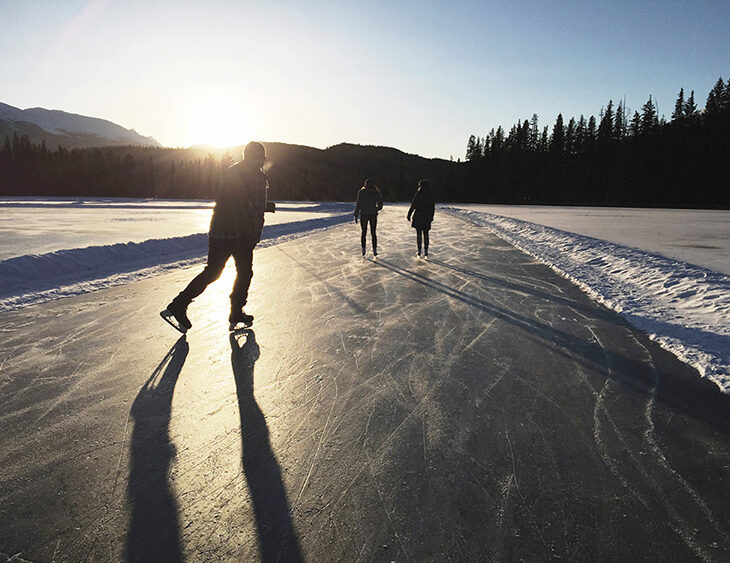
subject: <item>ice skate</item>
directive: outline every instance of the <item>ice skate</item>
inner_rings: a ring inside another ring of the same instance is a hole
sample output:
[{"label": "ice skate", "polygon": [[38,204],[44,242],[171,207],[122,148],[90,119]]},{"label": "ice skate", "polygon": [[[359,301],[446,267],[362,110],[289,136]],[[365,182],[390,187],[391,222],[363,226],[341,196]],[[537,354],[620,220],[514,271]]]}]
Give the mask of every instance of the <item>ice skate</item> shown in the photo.
[{"label": "ice skate", "polygon": [[161,317],[178,331],[184,334],[193,326],[186,314],[187,307],[174,302],[167,305],[166,309],[160,312]]},{"label": "ice skate", "polygon": [[229,317],[229,331],[239,330],[248,328],[252,326],[254,320],[254,316],[246,314],[243,310],[238,310],[236,311],[232,311]]}]

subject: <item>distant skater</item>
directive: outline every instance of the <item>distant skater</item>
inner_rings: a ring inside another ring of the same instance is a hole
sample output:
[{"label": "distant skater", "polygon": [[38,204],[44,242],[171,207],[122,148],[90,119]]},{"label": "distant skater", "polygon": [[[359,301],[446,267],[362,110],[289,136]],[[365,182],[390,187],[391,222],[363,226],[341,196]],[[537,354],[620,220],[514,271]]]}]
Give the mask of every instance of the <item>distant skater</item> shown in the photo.
[{"label": "distant skater", "polygon": [[356,206],[354,213],[354,217],[356,224],[360,219],[361,227],[361,238],[362,256],[364,257],[366,253],[366,237],[368,223],[370,227],[372,241],[373,255],[377,257],[377,236],[376,232],[378,211],[382,209],[383,205],[382,195],[379,189],[375,184],[373,179],[370,178],[365,180],[364,185],[358,192]]},{"label": "distant skater", "polygon": [[253,273],[252,266],[254,248],[260,239],[264,223],[264,211],[275,211],[274,203],[267,200],[268,185],[263,168],[266,159],[265,148],[260,142],[250,142],[243,150],[243,159],[222,171],[209,232],[209,250],[205,269],[191,281],[185,289],[177,295],[161,314],[163,318],[184,334],[192,325],[187,316],[187,306],[205,290],[208,285],[219,278],[229,257],[233,256],[236,268],[236,276],[230,296],[231,308],[229,317],[230,331],[240,324],[251,326],[254,317],[245,313],[243,309],[247,301],[248,292]]},{"label": "distant skater", "polygon": [[412,203],[407,215],[407,220],[412,221],[411,226],[416,229],[417,251],[417,256],[420,258],[422,254],[422,241],[423,243],[423,256],[428,259],[429,239],[429,231],[434,217],[435,209],[435,202],[433,194],[430,187],[430,182],[427,178],[419,181],[417,190],[413,198]]}]

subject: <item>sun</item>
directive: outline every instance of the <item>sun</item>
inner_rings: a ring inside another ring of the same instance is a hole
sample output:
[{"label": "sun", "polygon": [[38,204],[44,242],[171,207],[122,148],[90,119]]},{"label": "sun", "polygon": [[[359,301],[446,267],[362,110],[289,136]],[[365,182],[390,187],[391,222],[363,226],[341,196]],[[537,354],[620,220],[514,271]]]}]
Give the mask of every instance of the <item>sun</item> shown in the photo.
[{"label": "sun", "polygon": [[249,131],[249,126],[244,109],[241,104],[236,104],[231,100],[221,97],[211,97],[198,101],[189,108],[187,117],[188,121],[188,135],[189,145],[208,145],[219,148],[226,148],[247,143]]}]

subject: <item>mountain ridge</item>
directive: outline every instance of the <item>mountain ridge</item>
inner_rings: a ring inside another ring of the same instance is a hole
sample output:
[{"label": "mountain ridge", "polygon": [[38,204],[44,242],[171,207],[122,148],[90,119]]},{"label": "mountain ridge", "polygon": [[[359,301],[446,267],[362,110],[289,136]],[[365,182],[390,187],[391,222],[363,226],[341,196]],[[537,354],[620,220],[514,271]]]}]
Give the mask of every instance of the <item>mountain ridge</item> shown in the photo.
[{"label": "mountain ridge", "polygon": [[7,136],[11,137],[15,134],[28,136],[33,143],[38,144],[44,142],[49,148],[55,149],[61,146],[67,149],[125,145],[152,146],[162,146],[154,137],[143,136],[133,129],[127,129],[109,120],[72,113],[61,110],[51,110],[40,107],[21,109],[0,101],[0,140]]}]

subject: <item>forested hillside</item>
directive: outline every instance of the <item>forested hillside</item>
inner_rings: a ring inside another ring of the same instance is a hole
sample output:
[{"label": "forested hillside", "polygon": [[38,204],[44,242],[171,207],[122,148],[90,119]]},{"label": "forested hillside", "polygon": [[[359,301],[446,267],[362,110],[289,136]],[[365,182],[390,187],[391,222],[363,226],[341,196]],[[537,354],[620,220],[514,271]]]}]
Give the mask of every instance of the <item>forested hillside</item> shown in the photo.
[{"label": "forested hillside", "polygon": [[[129,146],[49,151],[44,144],[33,145],[27,137],[15,135],[5,139],[0,152],[0,195],[143,197],[176,198],[214,198],[219,171],[241,157],[241,146],[224,152],[197,148],[181,149]],[[302,200],[353,200],[365,177],[374,177],[388,200],[409,200],[420,178],[433,177],[439,186],[439,194],[448,199],[448,187],[455,184],[451,177],[456,169],[456,163],[438,159],[427,159],[389,148],[341,144],[324,150],[280,143],[265,143],[270,162],[268,172],[272,198]]]}]

